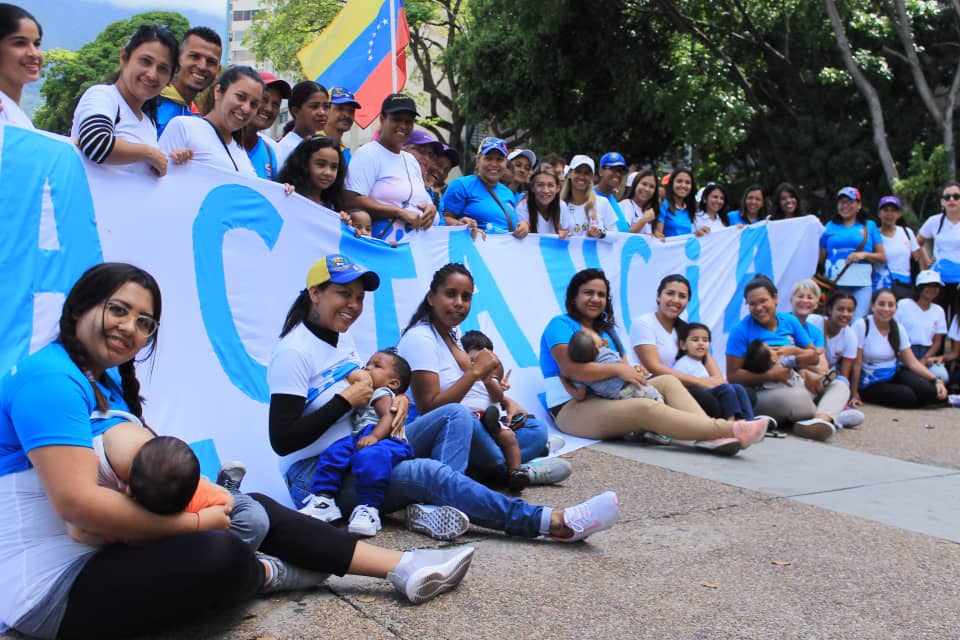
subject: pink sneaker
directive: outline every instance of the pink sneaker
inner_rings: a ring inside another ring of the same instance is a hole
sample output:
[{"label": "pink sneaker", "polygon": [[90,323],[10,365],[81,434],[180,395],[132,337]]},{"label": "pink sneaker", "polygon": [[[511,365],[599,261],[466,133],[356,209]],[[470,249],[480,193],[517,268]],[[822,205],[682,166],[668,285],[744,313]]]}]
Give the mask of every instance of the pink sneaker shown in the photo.
[{"label": "pink sneaker", "polygon": [[709,452],[716,455],[727,456],[732,456],[737,454],[743,448],[739,439],[732,437],[720,438],[706,440],[701,440],[694,443],[695,448]]},{"label": "pink sneaker", "polygon": [[759,442],[764,439],[768,424],[767,419],[761,418],[748,421],[742,420],[734,422],[733,427],[733,436],[739,440],[744,450],[751,445]]}]

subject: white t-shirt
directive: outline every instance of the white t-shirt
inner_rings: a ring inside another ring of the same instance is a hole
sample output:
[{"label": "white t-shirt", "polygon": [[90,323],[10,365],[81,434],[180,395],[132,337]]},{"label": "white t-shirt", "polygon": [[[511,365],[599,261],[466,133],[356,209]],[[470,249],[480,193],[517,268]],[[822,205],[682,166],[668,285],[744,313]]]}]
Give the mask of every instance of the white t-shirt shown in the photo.
[{"label": "white t-shirt", "polygon": [[911,344],[927,346],[932,345],[935,336],[948,333],[944,309],[935,303],[931,304],[929,309],[924,310],[912,299],[906,298],[900,300],[894,318],[906,328]]},{"label": "white t-shirt", "polygon": [[674,363],[673,369],[679,373],[696,377],[701,378],[709,377],[709,374],[703,362],[695,359],[685,354]]},{"label": "white t-shirt", "polygon": [[911,282],[911,267],[910,260],[913,252],[919,249],[919,245],[913,233],[898,225],[895,229],[893,237],[888,237],[880,231],[886,258],[886,264],[875,264],[873,269],[882,274],[885,269],[891,273],[899,276],[899,280],[906,282]]},{"label": "white t-shirt", "polygon": [[824,328],[826,318],[818,314],[812,314],[805,319],[808,324],[818,328],[824,334],[825,346],[825,354],[829,365],[835,368],[841,359],[854,360],[857,355],[858,344],[856,335],[850,325],[843,327],[834,337],[828,337]]},{"label": "white t-shirt", "polygon": [[0,123],[13,125],[24,128],[31,129],[35,128],[32,122],[20,106],[20,105],[1,90],[0,91],[0,102],[3,108],[0,112]]},{"label": "white t-shirt", "polygon": [[[281,339],[273,353],[267,372],[267,380],[271,395],[284,394],[305,397],[307,401],[304,410],[304,415],[314,412],[331,400],[334,395],[349,386],[346,377],[353,369],[362,366],[353,338],[349,333],[340,333],[337,346],[333,346],[316,337],[302,322]],[[308,446],[280,458],[280,469],[283,474],[294,462],[318,455],[335,441],[352,433],[352,411],[348,411],[323,434]]]},{"label": "white t-shirt", "polygon": [[276,144],[275,149],[277,157],[278,172],[282,169],[286,161],[290,155],[304,139],[292,129]]},{"label": "white t-shirt", "polygon": [[193,149],[193,158],[189,162],[197,163],[252,177],[256,177],[256,172],[245,150],[233,139],[225,146],[214,126],[206,119],[194,116],[176,116],[168,122],[159,140],[161,150],[167,153],[177,149],[188,148]]},{"label": "white t-shirt", "polygon": [[[920,228],[918,235],[928,238],[932,238],[934,242],[934,252],[933,256],[935,261],[933,268],[943,275],[944,282],[949,283],[960,282],[960,222],[956,223],[951,222],[943,213],[929,217]],[[938,234],[937,230],[940,226],[941,216],[943,217],[943,224]]]},{"label": "white t-shirt", "polygon": [[699,229],[708,228],[712,232],[720,231],[727,228],[718,215],[715,219],[711,219],[707,213],[703,211],[698,211],[695,216],[692,227],[694,232]]},{"label": "white t-shirt", "polygon": [[[528,204],[528,199],[534,195],[530,194],[516,205],[516,212],[518,224],[522,221],[530,221]],[[540,216],[538,220],[537,234],[557,234],[558,232],[552,222],[547,220]]]},{"label": "white t-shirt", "polygon": [[[352,155],[346,180],[345,189],[369,198],[386,205],[400,207],[419,212],[418,205],[429,205],[432,201],[425,188],[420,165],[411,153],[404,151],[394,153],[375,140],[362,146]],[[407,234],[406,224],[398,220],[392,222],[392,230],[381,236],[384,222],[374,220],[374,235],[386,241],[397,241]]]},{"label": "white t-shirt", "polygon": [[960,320],[960,315],[956,315],[950,325],[948,332],[948,337],[952,340],[960,340],[960,322],[957,321]]},{"label": "white t-shirt", "polygon": [[[114,124],[114,135],[129,142],[158,148],[157,129],[153,121],[145,115],[140,118],[135,114],[114,84],[97,84],[87,89],[81,97],[74,112],[71,134],[71,138],[76,142],[79,138],[79,125],[88,118],[95,115],[106,115]],[[113,170],[151,173],[149,165],[145,160],[128,165],[99,165]]]},{"label": "white t-shirt", "polygon": [[633,320],[630,333],[631,344],[634,348],[640,345],[656,345],[661,363],[665,366],[673,368],[677,360],[678,344],[678,336],[675,328],[670,331],[665,330],[656,317],[655,311],[638,317]]},{"label": "white t-shirt", "polygon": [[[586,236],[591,225],[591,220],[586,211],[585,204],[576,205],[568,202],[560,201],[560,207],[561,211],[560,226],[568,230],[572,236]],[[612,241],[618,232],[616,214],[609,202],[605,197],[597,195],[595,200],[596,204],[595,218],[592,224],[606,232],[605,240]]]},{"label": "white t-shirt", "polygon": [[[397,346],[398,354],[409,362],[411,371],[427,371],[438,374],[440,392],[444,391],[454,384],[463,376],[464,372],[435,328],[428,322],[421,322],[408,330],[401,338]],[[472,410],[483,410],[492,403],[483,381],[476,381],[460,403]],[[455,341],[460,344],[459,329],[455,329]]]},{"label": "white t-shirt", "polygon": [[[643,217],[643,212],[637,204],[631,199],[619,200],[619,206],[627,221],[628,225],[632,226]],[[653,227],[651,222],[647,222],[637,233],[649,235],[653,233]]]},{"label": "white t-shirt", "polygon": [[[879,331],[872,316],[868,316],[870,324],[869,333],[865,335],[865,318],[860,318],[854,323],[853,328],[857,338],[858,348],[863,349],[863,356],[862,375],[868,378],[880,370],[888,370],[896,367],[898,355],[894,353],[887,336]],[[898,322],[894,321],[899,333],[901,351],[911,348],[911,344],[906,329]]]}]

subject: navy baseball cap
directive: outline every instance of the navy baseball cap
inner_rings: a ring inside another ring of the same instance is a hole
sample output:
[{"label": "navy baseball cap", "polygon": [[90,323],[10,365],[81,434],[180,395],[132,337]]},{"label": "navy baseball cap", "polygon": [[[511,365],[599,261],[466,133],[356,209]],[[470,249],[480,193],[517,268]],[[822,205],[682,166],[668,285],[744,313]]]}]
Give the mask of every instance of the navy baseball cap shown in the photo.
[{"label": "navy baseball cap", "polygon": [[415,116],[419,116],[416,110],[416,105],[414,100],[409,96],[404,94],[397,93],[386,96],[382,104],[381,113],[386,114],[391,114],[399,112],[412,112]]},{"label": "navy baseball cap", "polygon": [[488,136],[481,141],[478,151],[479,155],[486,155],[492,151],[499,151],[505,158],[508,154],[506,141],[500,138]]},{"label": "navy baseball cap", "polygon": [[330,100],[331,104],[351,104],[358,109],[362,108],[359,102],[355,98],[354,94],[348,90],[342,87],[333,87],[330,91]]}]

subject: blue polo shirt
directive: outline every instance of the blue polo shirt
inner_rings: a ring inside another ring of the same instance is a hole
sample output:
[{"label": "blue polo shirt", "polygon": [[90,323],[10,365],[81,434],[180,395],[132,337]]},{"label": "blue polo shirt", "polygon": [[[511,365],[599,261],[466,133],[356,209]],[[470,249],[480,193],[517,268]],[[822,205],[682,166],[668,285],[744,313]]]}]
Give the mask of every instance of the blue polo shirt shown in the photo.
[{"label": "blue polo shirt", "polygon": [[661,204],[659,218],[663,223],[663,232],[665,237],[669,237],[693,233],[692,223],[687,209],[677,209],[671,213],[668,203],[665,199]]},{"label": "blue polo shirt", "polygon": [[769,346],[773,347],[784,346],[797,346],[803,348],[810,347],[814,343],[809,334],[796,317],[788,313],[777,312],[776,317],[779,324],[773,332],[760,325],[750,314],[738,322],[730,332],[726,346],[726,355],[743,358],[750,343],[759,339]]},{"label": "blue polo shirt", "polygon": [[274,148],[259,133],[257,143],[253,149],[247,151],[247,154],[259,178],[270,180],[274,180],[280,169],[277,164],[277,156]]},{"label": "blue polo shirt", "polygon": [[[0,476],[28,469],[31,465],[27,456],[27,452],[40,447],[58,445],[92,448],[92,438],[122,420],[117,419],[98,421],[95,428],[90,415],[97,409],[95,396],[90,382],[71,359],[60,342],[54,342],[26,358],[11,369],[0,381]],[[97,383],[113,410],[130,411],[123,399],[117,369],[107,371],[108,385]]]},{"label": "blue polo shirt", "polygon": [[[506,233],[517,225],[516,204],[516,195],[507,186],[498,182],[493,189],[503,206],[502,208],[478,176],[470,175],[457,178],[448,185],[441,202],[441,213],[452,215],[459,219],[466,216],[476,220],[480,228],[494,233]],[[503,208],[509,212],[511,222],[509,225]],[[487,228],[488,223],[493,228]]]},{"label": "blue polo shirt", "polygon": [[[567,344],[575,332],[581,329],[581,323],[568,314],[564,314],[553,317],[544,330],[541,338],[539,360],[541,371],[545,381],[547,407],[555,407],[571,399],[560,380],[561,371],[550,350],[558,344]],[[616,342],[609,332],[605,331],[600,335],[607,340],[611,348],[615,349]]]}]

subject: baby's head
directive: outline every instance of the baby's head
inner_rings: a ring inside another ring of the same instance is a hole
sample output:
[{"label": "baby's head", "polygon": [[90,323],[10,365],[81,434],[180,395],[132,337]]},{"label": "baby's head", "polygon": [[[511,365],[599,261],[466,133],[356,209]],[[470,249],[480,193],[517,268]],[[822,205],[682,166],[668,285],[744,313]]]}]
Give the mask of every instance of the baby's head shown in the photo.
[{"label": "baby's head", "polygon": [[578,330],[572,335],[568,344],[568,355],[572,361],[580,363],[592,362],[597,358],[602,342],[601,338],[597,334],[583,330]]},{"label": "baby's head", "polygon": [[686,323],[683,329],[682,334],[679,338],[679,343],[680,349],[690,357],[697,360],[703,361],[709,353],[710,345],[712,336],[709,327],[701,323]]},{"label": "baby's head", "polygon": [[752,341],[748,346],[743,359],[743,368],[754,373],[764,373],[770,370],[774,365],[774,360],[773,353],[768,345],[761,340],[757,339]]},{"label": "baby's head", "polygon": [[144,443],[134,458],[130,469],[128,486],[132,497],[145,508],[154,513],[162,515],[178,513],[184,510],[196,492],[200,477],[200,464],[195,454],[185,442],[177,438],[169,436],[159,436]]},{"label": "baby's head", "polygon": [[355,208],[348,211],[351,221],[353,227],[359,236],[368,237],[372,236],[372,222],[370,214],[366,210]]},{"label": "baby's head", "polygon": [[381,350],[374,353],[369,360],[365,368],[369,373],[374,388],[386,387],[398,395],[406,392],[409,386],[411,375],[409,363],[393,350]]},{"label": "baby's head", "polygon": [[461,344],[465,352],[472,357],[479,351],[485,349],[493,351],[493,344],[489,337],[477,330],[471,330],[464,333],[461,337]]}]

